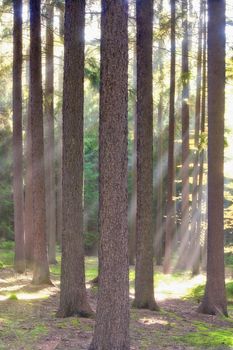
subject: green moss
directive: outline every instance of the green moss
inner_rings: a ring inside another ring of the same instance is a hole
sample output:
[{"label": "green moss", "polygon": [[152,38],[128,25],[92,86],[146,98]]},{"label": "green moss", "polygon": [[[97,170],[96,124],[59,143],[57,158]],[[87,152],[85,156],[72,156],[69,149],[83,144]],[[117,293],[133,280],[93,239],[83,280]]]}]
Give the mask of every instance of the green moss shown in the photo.
[{"label": "green moss", "polygon": [[11,296],[8,297],[9,300],[18,300],[17,295],[13,293],[9,295]]},{"label": "green moss", "polygon": [[39,324],[37,325],[30,331],[28,335],[31,339],[32,340],[48,333],[48,330],[46,326],[42,324]]},{"label": "green moss", "polygon": [[179,336],[180,337],[174,336],[173,338],[176,342],[180,342],[188,345],[197,347],[202,348],[210,348],[224,346],[224,349],[228,349],[226,348],[233,346],[233,335],[232,330],[213,329],[213,330],[209,329],[209,328],[202,325],[196,326],[197,330],[198,331]]}]

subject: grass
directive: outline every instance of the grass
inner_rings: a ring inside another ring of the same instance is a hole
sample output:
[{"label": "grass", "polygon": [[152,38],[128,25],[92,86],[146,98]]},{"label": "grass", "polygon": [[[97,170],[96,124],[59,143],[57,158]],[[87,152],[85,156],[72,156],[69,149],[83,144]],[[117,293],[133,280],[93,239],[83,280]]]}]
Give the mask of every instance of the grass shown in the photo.
[{"label": "grass", "polygon": [[[8,269],[3,274],[0,292],[1,307],[0,330],[0,350],[10,349],[17,350],[21,348],[27,350],[32,349],[45,336],[49,337],[50,331],[63,332],[79,332],[91,335],[93,328],[93,321],[84,320],[76,317],[72,317],[60,320],[55,317],[55,309],[48,311],[50,316],[40,315],[40,306],[43,300],[49,306],[51,296],[57,294],[58,288],[54,287],[38,289],[30,285],[30,274],[18,276]],[[157,344],[164,347],[172,348],[173,344],[190,347],[194,349],[229,349],[233,347],[233,337],[232,326],[233,320],[229,319],[219,318],[223,322],[224,326],[212,324],[207,322],[200,322],[194,318],[185,319],[180,312],[162,307],[160,312],[148,313],[143,310],[131,310],[131,336],[142,350],[152,349]],[[205,275],[200,275],[192,278],[189,273],[179,273],[164,275],[158,271],[154,275],[156,299],[160,302],[167,299],[185,299],[189,301],[199,302],[203,296],[204,292]],[[14,246],[12,242],[0,242],[0,268],[11,268],[13,261],[13,252]],[[98,275],[98,262],[96,257],[85,257],[86,280],[90,281]],[[57,253],[57,264],[50,267],[51,275],[57,286],[59,282],[61,263],[61,255],[58,248]],[[233,316],[233,282],[228,280],[226,284],[229,303],[229,314]],[[131,296],[133,298],[135,273],[131,266],[129,275]],[[227,266],[231,266],[233,262],[232,255],[232,247],[228,247],[225,253]],[[92,296],[98,288],[92,287]]]}]

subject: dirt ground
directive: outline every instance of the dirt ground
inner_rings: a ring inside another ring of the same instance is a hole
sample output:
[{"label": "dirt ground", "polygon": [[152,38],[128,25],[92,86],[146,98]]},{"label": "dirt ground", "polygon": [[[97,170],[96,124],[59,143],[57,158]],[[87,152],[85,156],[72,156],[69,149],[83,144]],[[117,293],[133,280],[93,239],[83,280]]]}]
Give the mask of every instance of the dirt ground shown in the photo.
[{"label": "dirt ground", "polygon": [[[22,275],[16,275],[11,268],[0,270],[0,350],[64,350],[71,349],[81,350],[88,349],[92,336],[95,323],[94,319],[87,319],[72,317],[65,319],[56,318],[55,314],[58,308],[59,300],[59,285],[58,276],[52,275],[54,286],[35,287],[30,284],[31,277],[30,273]],[[131,338],[131,350],[157,350],[164,349],[168,350],[215,349],[233,349],[233,319],[228,319],[221,317],[200,315],[196,311],[198,303],[191,300],[184,300],[171,298],[159,301],[160,312],[153,312],[145,310],[131,310],[130,334]],[[97,289],[87,285],[89,300],[94,310],[96,306]]]}]

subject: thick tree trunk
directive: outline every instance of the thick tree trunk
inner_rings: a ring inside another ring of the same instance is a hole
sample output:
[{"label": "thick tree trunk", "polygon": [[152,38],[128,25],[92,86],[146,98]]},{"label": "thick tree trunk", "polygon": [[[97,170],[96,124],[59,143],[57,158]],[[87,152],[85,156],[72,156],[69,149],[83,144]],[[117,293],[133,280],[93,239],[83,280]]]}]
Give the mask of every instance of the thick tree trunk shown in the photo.
[{"label": "thick tree trunk", "polygon": [[60,307],[58,312],[58,316],[63,317],[68,317],[77,314],[81,316],[87,317],[91,315],[92,311],[87,301],[87,296],[85,284],[84,257],[83,232],[83,115],[84,93],[84,37],[85,15],[85,0],[66,0],[65,6],[64,61],[63,111],[63,148],[62,159],[63,163],[62,168],[62,209],[63,213],[62,222],[62,249],[61,282]]},{"label": "thick tree trunk", "polygon": [[207,252],[207,282],[204,297],[198,311],[207,314],[222,314],[227,315],[227,304],[225,286],[224,259],[224,234],[223,230],[224,226],[223,217],[224,200],[223,196],[224,192],[224,171],[223,167],[224,163],[224,120],[225,98],[225,0],[208,0],[209,15],[208,28],[208,124],[208,229]]},{"label": "thick tree trunk", "polygon": [[153,229],[152,225],[153,183],[153,112],[152,89],[152,40],[153,18],[153,0],[145,2],[141,0],[137,0],[136,4],[137,36],[137,203],[136,226],[136,258],[135,297],[133,305],[138,308],[148,308],[152,310],[157,310],[158,308],[154,298],[153,257]]},{"label": "thick tree trunk", "polygon": [[45,85],[44,122],[45,142],[45,175],[46,197],[46,226],[48,246],[48,251],[49,263],[56,263],[56,213],[55,180],[55,152],[54,129],[54,108],[53,104],[54,86],[54,70],[53,53],[54,49],[53,36],[53,26],[54,6],[51,0],[46,0],[46,45],[45,49],[46,53],[46,59],[45,68],[46,66]]},{"label": "thick tree trunk", "polygon": [[15,256],[14,267],[16,272],[22,273],[25,269],[25,260],[24,237],[24,203],[23,180],[23,152],[22,129],[22,0],[14,0],[13,4],[14,8],[14,30],[13,34],[14,40],[13,67],[13,182],[14,204],[14,223],[15,245]]},{"label": "thick tree trunk", "polygon": [[175,206],[173,198],[174,190],[174,170],[175,166],[174,161],[174,145],[175,123],[175,88],[176,66],[176,39],[175,35],[176,27],[176,5],[175,0],[171,0],[171,59],[170,63],[171,67],[170,72],[170,90],[169,113],[169,126],[168,149],[168,164],[167,187],[167,195],[166,222],[165,245],[165,254],[163,268],[164,273],[169,273],[171,268],[171,260],[173,240],[175,232]]},{"label": "thick tree trunk", "polygon": [[128,14],[127,1],[123,0],[114,1],[110,0],[102,0],[102,8],[101,27],[102,31],[101,42],[101,75],[100,98],[100,177],[100,216],[99,220],[100,230],[99,258],[100,264],[99,289],[96,319],[96,325],[93,340],[90,346],[89,350],[129,350],[129,318],[128,253],[127,204],[127,86],[128,52],[128,32],[127,28]]},{"label": "thick tree trunk", "polygon": [[32,188],[33,210],[33,225],[34,247],[34,253],[33,284],[39,284],[50,283],[46,243],[46,220],[45,197],[45,182],[43,128],[42,86],[41,65],[41,32],[40,9],[40,0],[30,0],[30,117],[32,154]]}]

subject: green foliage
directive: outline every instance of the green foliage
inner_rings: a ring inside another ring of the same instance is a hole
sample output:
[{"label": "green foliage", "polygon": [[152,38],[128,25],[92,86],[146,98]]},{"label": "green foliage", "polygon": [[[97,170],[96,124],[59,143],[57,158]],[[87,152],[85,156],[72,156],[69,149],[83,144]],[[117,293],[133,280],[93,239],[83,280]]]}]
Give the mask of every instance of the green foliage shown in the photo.
[{"label": "green foliage", "polygon": [[233,344],[233,335],[231,329],[219,329],[205,323],[198,322],[196,325],[196,332],[190,332],[186,334],[181,336],[176,336],[172,338],[175,340],[184,343],[188,345],[203,349],[209,348],[213,349],[213,347],[222,347],[222,349],[226,349],[230,348]]},{"label": "green foliage", "polygon": [[99,63],[98,63],[96,58],[92,56],[93,57],[86,57],[85,64],[85,69],[84,74],[85,72],[85,77],[88,78],[91,84],[95,89],[99,89],[100,77],[100,68]]},{"label": "green foliage", "polygon": [[[203,284],[204,285],[199,285],[189,291],[188,295],[186,295],[185,299],[191,299],[189,298],[196,300],[194,301],[200,302],[204,295],[205,289],[205,285]],[[232,302],[233,300],[233,282],[229,282],[227,283],[226,284],[226,290],[228,302]]]}]

